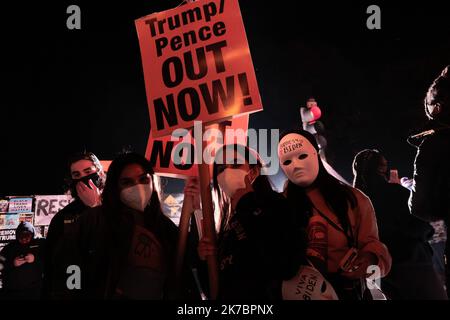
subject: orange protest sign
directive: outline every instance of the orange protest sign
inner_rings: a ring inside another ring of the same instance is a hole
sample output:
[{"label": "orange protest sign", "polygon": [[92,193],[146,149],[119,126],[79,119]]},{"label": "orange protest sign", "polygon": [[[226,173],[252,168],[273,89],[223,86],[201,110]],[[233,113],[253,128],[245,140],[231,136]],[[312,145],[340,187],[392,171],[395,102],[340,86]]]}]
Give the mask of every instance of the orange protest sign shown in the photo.
[{"label": "orange protest sign", "polygon": [[[190,176],[199,176],[195,155],[198,146],[202,151],[202,140],[207,141],[207,146],[202,152],[202,161],[209,163],[214,162],[215,152],[224,144],[236,143],[246,145],[247,143],[249,115],[242,115],[224,121],[219,124],[213,124],[207,127],[205,131],[200,132],[196,126],[191,130],[183,130],[188,134],[173,141],[171,136],[166,136],[159,138],[155,138],[149,135],[145,156],[151,162],[155,172],[160,175],[178,178],[184,178]],[[224,126],[224,131],[219,127]]]},{"label": "orange protest sign", "polygon": [[207,123],[216,122],[233,116],[263,110],[252,61],[238,2],[238,0],[200,0],[167,11],[156,13],[137,19],[135,23],[139,39],[151,125],[151,135],[156,138],[171,134],[175,128],[192,128],[195,120]]},{"label": "orange protest sign", "polygon": [[104,172],[108,172],[109,167],[112,161],[110,160],[100,160],[100,165],[101,163]]}]

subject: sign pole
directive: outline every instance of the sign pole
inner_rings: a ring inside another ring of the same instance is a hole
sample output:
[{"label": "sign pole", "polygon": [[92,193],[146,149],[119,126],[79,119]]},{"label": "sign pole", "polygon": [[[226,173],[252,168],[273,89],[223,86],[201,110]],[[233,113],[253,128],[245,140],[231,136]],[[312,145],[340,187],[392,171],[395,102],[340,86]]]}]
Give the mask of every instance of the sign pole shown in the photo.
[{"label": "sign pole", "polygon": [[[215,248],[216,246],[216,236],[214,216],[210,183],[211,179],[210,176],[209,165],[201,159],[201,163],[198,165],[200,185],[200,191],[202,204],[203,224],[203,228],[204,236],[210,240]],[[210,289],[210,299],[213,300],[217,299],[219,282],[218,275],[218,268],[217,255],[212,255],[207,257],[208,272]],[[202,141],[202,155],[207,146],[207,141]],[[203,131],[205,127],[203,124]]]},{"label": "sign pole", "polygon": [[176,283],[180,283],[182,277],[182,273],[184,258],[186,250],[187,239],[188,237],[189,222],[193,212],[189,212],[184,204],[183,205],[180,218],[179,229],[179,234],[177,250],[176,263],[175,269]]}]

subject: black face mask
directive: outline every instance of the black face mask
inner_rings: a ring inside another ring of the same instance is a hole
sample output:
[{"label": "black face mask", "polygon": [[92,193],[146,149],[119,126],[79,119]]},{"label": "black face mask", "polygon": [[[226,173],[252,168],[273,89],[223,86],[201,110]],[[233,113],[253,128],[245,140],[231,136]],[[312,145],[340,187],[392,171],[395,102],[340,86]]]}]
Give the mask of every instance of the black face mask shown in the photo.
[{"label": "black face mask", "polygon": [[92,181],[97,188],[101,188],[102,186],[102,180],[99,174],[97,172],[83,177],[79,179],[72,179],[71,185],[70,186],[70,190],[72,197],[77,198],[79,198],[76,190],[76,186],[78,182],[82,182],[83,183],[90,188],[91,188],[89,184],[89,180],[93,180]]}]

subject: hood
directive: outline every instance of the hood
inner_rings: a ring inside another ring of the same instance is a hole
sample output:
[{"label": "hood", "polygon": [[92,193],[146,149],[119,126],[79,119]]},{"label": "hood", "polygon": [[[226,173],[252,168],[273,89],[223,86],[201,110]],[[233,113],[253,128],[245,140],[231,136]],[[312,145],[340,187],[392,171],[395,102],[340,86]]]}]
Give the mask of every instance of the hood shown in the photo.
[{"label": "hood", "polygon": [[32,233],[34,239],[35,233],[35,229],[33,225],[31,223],[22,221],[19,225],[16,230],[16,237],[21,233],[27,231]]}]

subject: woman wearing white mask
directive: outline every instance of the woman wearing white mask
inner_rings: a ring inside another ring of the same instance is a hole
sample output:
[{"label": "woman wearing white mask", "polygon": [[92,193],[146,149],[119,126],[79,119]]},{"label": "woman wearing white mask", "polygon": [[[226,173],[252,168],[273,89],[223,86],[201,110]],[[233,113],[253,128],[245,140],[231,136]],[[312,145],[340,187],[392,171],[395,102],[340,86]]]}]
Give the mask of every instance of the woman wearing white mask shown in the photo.
[{"label": "woman wearing white mask", "polygon": [[304,217],[303,222],[308,230],[308,244],[306,253],[309,261],[331,282],[340,299],[362,299],[363,286],[367,275],[374,270],[378,270],[381,278],[389,272],[391,265],[391,258],[386,246],[379,241],[377,224],[373,207],[369,199],[360,191],[342,183],[329,174],[324,167],[318,153],[319,148],[314,138],[310,133],[303,130],[291,130],[281,135],[278,149],[278,153],[281,167],[289,181],[285,189],[285,194],[291,207]]},{"label": "woman wearing white mask", "polygon": [[110,165],[104,190],[102,206],[84,212],[80,225],[82,288],[85,297],[113,299],[148,299],[152,300],[170,298],[174,288],[172,281],[173,277],[174,257],[178,231],[174,223],[162,213],[158,192],[158,184],[149,161],[143,156],[133,153],[125,153],[116,158]]},{"label": "woman wearing white mask", "polygon": [[292,215],[283,196],[273,191],[267,176],[261,174],[262,164],[257,154],[245,146],[233,144],[225,146],[217,152],[213,168],[213,178],[214,188],[218,195],[221,212],[221,221],[216,250],[206,238],[201,239],[198,248],[198,252],[201,259],[205,259],[209,255],[217,255],[219,267],[219,300],[281,300],[281,281],[290,278],[296,274],[298,264],[302,262],[302,253],[305,249],[300,245],[305,244],[303,234],[300,230],[293,229]]}]

